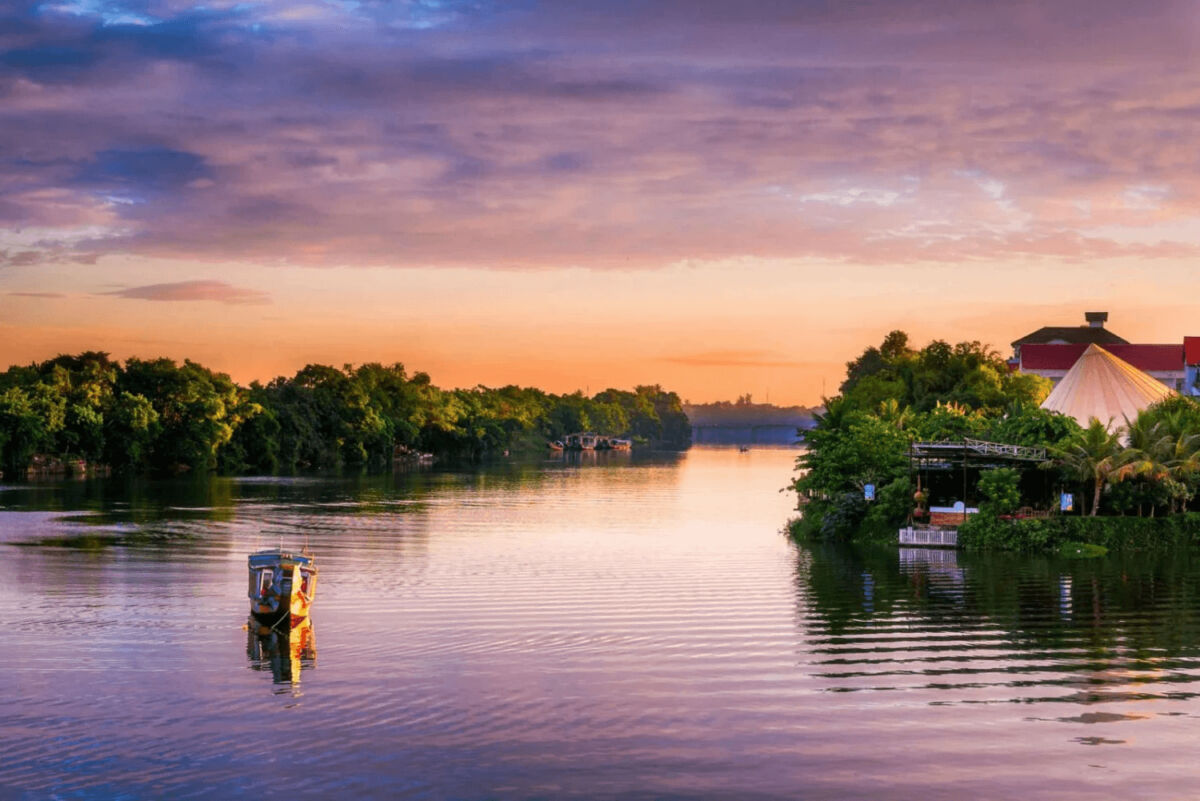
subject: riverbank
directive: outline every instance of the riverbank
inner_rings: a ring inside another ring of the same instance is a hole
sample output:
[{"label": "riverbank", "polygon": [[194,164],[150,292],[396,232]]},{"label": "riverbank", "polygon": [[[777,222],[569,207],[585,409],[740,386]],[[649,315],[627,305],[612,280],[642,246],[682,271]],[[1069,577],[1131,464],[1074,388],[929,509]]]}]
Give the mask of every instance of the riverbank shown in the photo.
[{"label": "riverbank", "polygon": [[[1058,552],[1075,545],[1089,545],[1115,551],[1159,550],[1200,544],[1200,511],[1158,517],[1117,516],[1111,517],[1062,516],[1049,518],[1008,520],[979,514],[973,515],[958,529],[958,548],[970,551],[994,550],[1001,551]],[[897,544],[897,530],[887,524],[862,525],[847,539],[862,543]],[[820,522],[797,517],[788,521],[786,531],[797,542],[821,541]]]}]

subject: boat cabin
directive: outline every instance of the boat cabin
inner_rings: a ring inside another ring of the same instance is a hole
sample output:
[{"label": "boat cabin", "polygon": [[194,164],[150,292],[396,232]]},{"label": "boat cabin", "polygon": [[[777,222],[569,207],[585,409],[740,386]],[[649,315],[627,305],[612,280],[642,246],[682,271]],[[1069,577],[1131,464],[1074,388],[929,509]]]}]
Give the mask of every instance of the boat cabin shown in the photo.
[{"label": "boat cabin", "polygon": [[568,434],[565,442],[567,449],[578,450],[595,450],[601,439],[600,435],[590,432]]},{"label": "boat cabin", "polygon": [[315,597],[318,570],[312,555],[280,550],[259,551],[248,557],[248,593],[251,603],[251,613],[258,620],[273,624],[290,614],[293,621],[298,622],[307,617],[309,609]]}]

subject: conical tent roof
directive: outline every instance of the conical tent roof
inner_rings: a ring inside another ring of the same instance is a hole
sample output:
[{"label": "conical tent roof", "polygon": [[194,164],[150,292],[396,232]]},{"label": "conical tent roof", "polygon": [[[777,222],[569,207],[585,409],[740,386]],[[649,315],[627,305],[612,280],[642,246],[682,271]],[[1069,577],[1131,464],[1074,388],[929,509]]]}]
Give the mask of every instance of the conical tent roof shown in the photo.
[{"label": "conical tent roof", "polygon": [[1041,408],[1069,415],[1086,428],[1093,417],[1107,425],[1110,430],[1124,424],[1125,418],[1132,419],[1143,409],[1176,393],[1157,380],[1093,343],[1079,358],[1042,404]]}]

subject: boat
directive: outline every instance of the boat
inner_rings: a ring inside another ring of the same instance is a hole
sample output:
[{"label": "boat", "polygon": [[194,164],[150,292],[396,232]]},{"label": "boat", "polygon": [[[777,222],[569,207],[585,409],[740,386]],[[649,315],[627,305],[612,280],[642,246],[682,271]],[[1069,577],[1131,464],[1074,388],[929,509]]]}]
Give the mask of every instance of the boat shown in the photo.
[{"label": "boat", "polygon": [[559,440],[557,440],[547,443],[549,449],[555,452],[564,451],[565,447],[564,443]]},{"label": "boat", "polygon": [[739,452],[744,453],[746,453],[750,451],[750,447],[744,445],[739,447]]},{"label": "boat", "polygon": [[315,597],[318,573],[314,557],[306,552],[295,553],[281,548],[256,552],[248,557],[249,581],[248,591],[251,615],[259,622],[271,627],[281,628],[284,623],[294,628],[307,619]]},{"label": "boat", "polygon": [[601,436],[591,432],[568,434],[565,445],[568,450],[596,450]]}]

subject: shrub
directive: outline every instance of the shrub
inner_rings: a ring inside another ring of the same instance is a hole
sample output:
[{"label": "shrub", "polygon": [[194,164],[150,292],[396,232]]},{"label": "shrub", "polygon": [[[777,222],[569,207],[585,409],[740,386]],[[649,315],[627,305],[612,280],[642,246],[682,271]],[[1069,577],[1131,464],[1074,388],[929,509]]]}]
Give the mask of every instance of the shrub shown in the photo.
[{"label": "shrub", "polygon": [[861,492],[846,492],[834,497],[830,505],[821,520],[819,536],[826,540],[851,538],[859,527],[867,512],[867,504]]},{"label": "shrub", "polygon": [[1012,513],[1019,505],[1021,500],[1020,487],[1020,475],[1017,470],[1010,468],[1000,468],[984,471],[978,483],[979,492],[984,499],[980,506],[980,513],[994,517]]},{"label": "shrub", "polygon": [[878,491],[875,501],[871,502],[856,538],[894,542],[898,527],[906,521],[913,505],[913,487],[907,476],[896,479],[885,485]]},{"label": "shrub", "polygon": [[1191,512],[1162,518],[1067,516],[1045,519],[1002,520],[982,513],[971,517],[959,529],[959,545],[969,549],[1022,550],[1058,550],[1068,545],[1097,545],[1113,550],[1148,550],[1184,544],[1200,544],[1200,513]]}]

